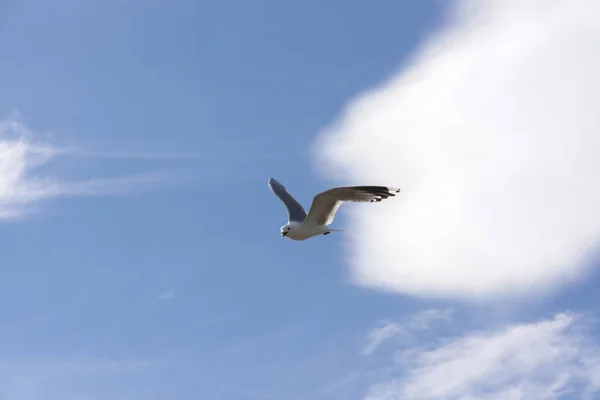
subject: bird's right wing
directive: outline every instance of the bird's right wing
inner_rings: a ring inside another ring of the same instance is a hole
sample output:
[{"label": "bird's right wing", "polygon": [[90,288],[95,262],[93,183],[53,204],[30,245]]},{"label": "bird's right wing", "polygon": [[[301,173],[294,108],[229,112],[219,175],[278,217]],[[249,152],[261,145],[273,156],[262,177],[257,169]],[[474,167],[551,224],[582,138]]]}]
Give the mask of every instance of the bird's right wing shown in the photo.
[{"label": "bird's right wing", "polygon": [[272,191],[284,204],[288,211],[288,218],[290,222],[292,221],[303,222],[305,219],[307,214],[302,205],[291,196],[287,191],[285,187],[276,180],[271,177],[268,183]]},{"label": "bird's right wing", "polygon": [[332,223],[338,209],[343,202],[378,202],[393,196],[401,190],[397,188],[381,186],[352,186],[350,187],[341,187],[328,190],[315,196],[305,222],[307,224],[328,225]]}]

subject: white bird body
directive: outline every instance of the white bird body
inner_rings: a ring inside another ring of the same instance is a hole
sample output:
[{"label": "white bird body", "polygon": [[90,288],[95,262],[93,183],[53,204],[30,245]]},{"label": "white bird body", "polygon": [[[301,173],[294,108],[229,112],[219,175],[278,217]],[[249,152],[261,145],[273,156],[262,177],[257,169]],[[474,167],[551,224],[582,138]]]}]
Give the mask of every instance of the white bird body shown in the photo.
[{"label": "white bird body", "polygon": [[288,224],[281,227],[281,236],[298,241],[305,240],[318,235],[327,235],[332,232],[339,232],[344,231],[328,228],[334,219],[336,211],[343,202],[378,202],[393,196],[401,190],[393,187],[379,186],[355,186],[334,188],[318,194],[314,198],[309,213],[295,200],[279,182],[272,178],[269,181],[269,186],[273,192],[284,204],[288,211]]},{"label": "white bird body", "polygon": [[295,221],[291,221],[286,225],[281,228],[281,235],[293,240],[300,241],[308,239],[315,236],[328,234],[334,231],[342,231],[338,230],[331,229],[326,225],[320,225],[307,223],[303,223]]}]

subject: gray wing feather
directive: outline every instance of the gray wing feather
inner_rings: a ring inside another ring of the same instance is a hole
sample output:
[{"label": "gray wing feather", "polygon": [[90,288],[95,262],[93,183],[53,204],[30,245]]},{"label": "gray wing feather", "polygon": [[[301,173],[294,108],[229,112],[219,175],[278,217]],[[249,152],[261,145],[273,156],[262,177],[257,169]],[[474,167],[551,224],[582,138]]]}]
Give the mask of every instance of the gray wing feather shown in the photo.
[{"label": "gray wing feather", "polygon": [[307,214],[301,204],[297,201],[289,194],[284,186],[276,180],[271,177],[268,183],[272,191],[284,204],[287,209],[288,213],[288,217],[289,221],[303,222],[306,218]]},{"label": "gray wing feather", "polygon": [[329,225],[333,222],[336,213],[338,209],[343,202],[379,202],[384,199],[395,196],[396,193],[401,192],[398,188],[382,186],[352,186],[335,188],[320,193],[314,197],[312,204],[306,219],[307,224]]}]

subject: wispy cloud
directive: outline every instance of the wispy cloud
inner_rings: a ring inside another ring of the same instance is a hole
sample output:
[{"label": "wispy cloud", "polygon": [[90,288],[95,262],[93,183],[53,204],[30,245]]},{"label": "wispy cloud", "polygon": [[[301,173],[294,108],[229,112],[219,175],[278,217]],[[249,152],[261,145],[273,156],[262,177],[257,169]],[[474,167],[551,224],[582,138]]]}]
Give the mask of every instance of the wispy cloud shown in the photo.
[{"label": "wispy cloud", "polygon": [[422,400],[446,399],[451,400],[499,399],[559,399],[576,391],[577,398],[590,399],[600,388],[600,347],[594,338],[589,319],[581,315],[561,312],[550,319],[529,323],[512,325],[498,330],[468,333],[458,338],[445,338],[441,343],[437,342],[428,350],[413,352],[407,358],[397,354],[395,359],[403,361],[395,376],[372,386],[365,400],[391,400],[395,399]]},{"label": "wispy cloud", "polygon": [[386,322],[383,326],[376,328],[369,332],[367,336],[368,342],[364,348],[362,352],[363,355],[369,355],[373,353],[383,342],[400,333],[404,330],[401,325],[395,322]]},{"label": "wispy cloud", "polygon": [[442,322],[447,322],[451,319],[453,312],[451,309],[426,309],[428,310],[421,311],[415,314],[409,321],[408,326],[411,330],[416,331],[422,331],[431,328],[435,323]]},{"label": "wispy cloud", "polygon": [[76,360],[29,360],[25,361],[3,360],[0,364],[0,398],[7,400],[18,400],[57,399],[65,400],[107,398],[123,398],[131,387],[122,383],[122,377],[132,378],[137,375],[148,373],[155,365],[150,362],[138,360],[118,359],[80,359]]},{"label": "wispy cloud", "polygon": [[351,102],[341,119],[324,132],[315,146],[326,173],[354,184],[392,184],[402,187],[403,193],[393,201],[356,209],[351,218],[349,261],[357,284],[415,295],[479,300],[509,294],[530,294],[582,276],[587,249],[600,240],[600,158],[597,153],[600,146],[600,74],[600,26],[596,17],[600,12],[600,2],[584,0],[558,1],[520,0],[454,1],[453,22],[431,38],[399,74]]},{"label": "wispy cloud", "polygon": [[[35,210],[42,201],[52,198],[74,196],[101,196],[131,193],[135,191],[152,188],[175,179],[166,170],[152,171],[109,178],[103,177],[74,181],[55,176],[50,173],[45,169],[51,162],[68,154],[77,154],[81,156],[92,156],[93,152],[86,152],[64,149],[41,142],[32,131],[22,124],[17,116],[0,122],[0,220],[18,219]],[[122,157],[130,156],[133,154],[126,154]]]},{"label": "wispy cloud", "polygon": [[171,300],[175,298],[175,293],[173,292],[167,292],[169,291],[161,293],[157,296],[157,300],[162,301],[166,301]]},{"label": "wispy cloud", "polygon": [[177,153],[144,152],[124,151],[94,151],[73,147],[63,147],[55,149],[56,153],[65,156],[95,158],[130,159],[201,159],[206,157],[199,154]]},{"label": "wispy cloud", "polygon": [[385,321],[381,326],[374,329],[367,334],[367,343],[360,354],[366,355],[370,355],[376,351],[383,343],[396,336],[401,335],[409,335],[413,333],[423,331],[431,328],[436,322],[449,321],[453,311],[449,309],[442,310],[438,309],[427,309],[419,312],[410,317],[408,320],[402,323],[389,321]]}]

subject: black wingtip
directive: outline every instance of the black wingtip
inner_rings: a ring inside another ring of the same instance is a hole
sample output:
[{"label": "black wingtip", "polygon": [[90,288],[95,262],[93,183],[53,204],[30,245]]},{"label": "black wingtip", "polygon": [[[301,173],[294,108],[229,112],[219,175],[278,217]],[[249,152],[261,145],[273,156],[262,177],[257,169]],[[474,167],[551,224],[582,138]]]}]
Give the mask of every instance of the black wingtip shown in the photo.
[{"label": "black wingtip", "polygon": [[390,197],[394,197],[398,193],[399,193],[401,189],[393,187],[381,186],[367,186],[363,187],[359,187],[359,189],[366,190],[370,194],[374,195],[376,197],[373,199],[369,202],[379,202]]},{"label": "black wingtip", "polygon": [[287,190],[284,185],[283,185],[275,179],[271,177],[268,182],[268,186],[272,189],[270,190],[282,190],[287,191]]}]

